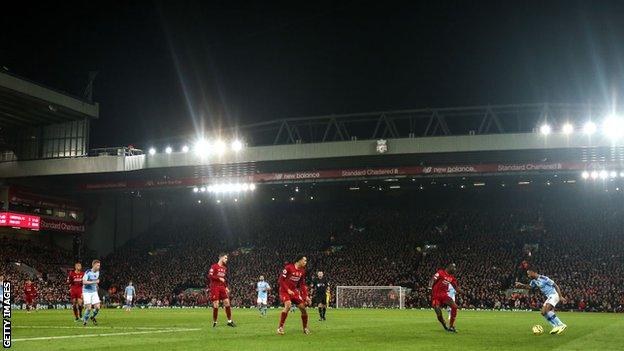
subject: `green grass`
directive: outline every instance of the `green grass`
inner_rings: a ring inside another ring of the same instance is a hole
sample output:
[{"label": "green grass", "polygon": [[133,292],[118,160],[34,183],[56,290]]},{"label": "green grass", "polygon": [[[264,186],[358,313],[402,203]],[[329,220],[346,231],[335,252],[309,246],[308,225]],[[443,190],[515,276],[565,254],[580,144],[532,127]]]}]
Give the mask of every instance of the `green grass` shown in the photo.
[{"label": "green grass", "polygon": [[[275,333],[279,316],[278,310],[270,310],[268,318],[260,318],[255,310],[233,310],[234,318],[238,325],[236,329],[225,327],[223,311],[220,312],[220,325],[213,329],[210,324],[211,311],[207,309],[135,310],[129,313],[119,310],[102,310],[99,316],[99,326],[83,327],[73,322],[71,311],[51,310],[27,314],[22,311],[13,311],[13,349],[18,350],[152,350],[324,350],[377,350],[388,351],[411,350],[624,350],[624,315],[593,313],[557,313],[569,327],[564,334],[556,336],[547,335],[550,328],[538,312],[459,311],[457,323],[458,334],[445,333],[440,327],[432,311],[426,310],[328,310],[328,322],[318,323],[316,310],[311,310],[310,323],[311,335],[302,335],[299,313],[290,314],[286,324],[286,336],[279,336]],[[101,334],[95,337],[40,340],[25,340],[31,338],[86,335]],[[541,323],[547,332],[539,337],[531,334],[531,326]],[[112,334],[138,333],[129,335],[104,336]]]}]

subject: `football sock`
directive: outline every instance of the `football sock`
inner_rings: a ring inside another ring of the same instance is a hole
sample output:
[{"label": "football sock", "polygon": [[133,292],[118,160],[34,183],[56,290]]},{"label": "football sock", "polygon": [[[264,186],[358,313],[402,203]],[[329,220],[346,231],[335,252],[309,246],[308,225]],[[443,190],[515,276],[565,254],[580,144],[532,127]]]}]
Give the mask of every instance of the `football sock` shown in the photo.
[{"label": "football sock", "polygon": [[231,308],[230,306],[226,306],[225,309],[226,315],[229,323],[230,322],[232,321],[232,317]]},{"label": "football sock", "polygon": [[548,322],[551,326],[555,327],[558,326],[556,319],[558,319],[553,311],[548,311],[544,316],[544,317]]},{"label": "football sock", "polygon": [[99,312],[99,309],[95,308],[93,313],[92,318],[95,318]]},{"label": "football sock", "polygon": [[279,327],[283,327],[286,320],[288,316],[288,312],[284,312],[282,311],[281,313]]},{"label": "football sock", "polygon": [[325,307],[323,307],[322,310],[322,318],[325,319],[326,312],[327,308]]},{"label": "football sock", "polygon": [[323,317],[323,314],[322,307],[318,307],[319,316],[322,320]]},{"label": "football sock", "polygon": [[544,317],[551,326],[556,326],[556,324],[553,317],[553,313],[550,311],[548,311],[544,316]]},{"label": "football sock", "polygon": [[450,321],[449,323],[450,327],[454,327],[455,322],[457,314],[457,307],[451,307]]},{"label": "football sock", "polygon": [[81,319],[82,317],[83,311],[83,307],[81,304],[78,308],[79,310],[79,315]]},{"label": "football sock", "polygon": [[301,316],[303,327],[304,329],[307,328],[308,324],[308,315],[306,310],[302,311]]},{"label": "football sock", "polygon": [[446,323],[443,316],[441,315],[443,314],[441,314],[437,315],[437,317],[438,321],[442,324],[445,329],[446,327]]},{"label": "football sock", "polygon": [[217,322],[218,314],[218,308],[213,307],[213,322]]},{"label": "football sock", "polygon": [[564,323],[555,315],[554,319],[556,324],[559,326],[563,325]]},{"label": "football sock", "polygon": [[75,318],[78,318],[78,309],[77,305],[73,305],[73,311]]},{"label": "football sock", "polygon": [[86,322],[89,318],[89,315],[90,311],[91,310],[87,309],[84,314],[83,320]]}]

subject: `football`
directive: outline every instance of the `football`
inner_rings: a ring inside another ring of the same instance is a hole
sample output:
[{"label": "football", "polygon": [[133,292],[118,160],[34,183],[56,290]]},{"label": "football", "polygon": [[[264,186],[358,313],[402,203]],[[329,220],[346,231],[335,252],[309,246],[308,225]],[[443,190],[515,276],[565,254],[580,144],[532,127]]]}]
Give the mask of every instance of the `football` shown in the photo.
[{"label": "football", "polygon": [[541,335],[544,331],[542,325],[534,325],[532,328],[533,334],[536,335]]}]

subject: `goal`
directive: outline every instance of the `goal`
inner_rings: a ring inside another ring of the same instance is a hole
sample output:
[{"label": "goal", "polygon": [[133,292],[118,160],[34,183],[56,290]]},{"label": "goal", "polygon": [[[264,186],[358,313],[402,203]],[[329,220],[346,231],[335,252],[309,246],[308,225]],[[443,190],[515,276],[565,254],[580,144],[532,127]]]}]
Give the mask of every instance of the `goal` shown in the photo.
[{"label": "goal", "polygon": [[405,309],[405,298],[410,289],[398,286],[336,286],[336,308],[392,308]]}]

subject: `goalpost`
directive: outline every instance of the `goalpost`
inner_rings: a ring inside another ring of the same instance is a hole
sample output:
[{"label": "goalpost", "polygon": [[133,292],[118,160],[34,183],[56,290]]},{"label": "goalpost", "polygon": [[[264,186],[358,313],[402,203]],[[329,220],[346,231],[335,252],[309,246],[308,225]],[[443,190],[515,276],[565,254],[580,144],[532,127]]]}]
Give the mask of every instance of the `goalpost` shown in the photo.
[{"label": "goalpost", "polygon": [[405,298],[410,289],[398,286],[336,286],[336,308],[392,308],[405,309]]}]

